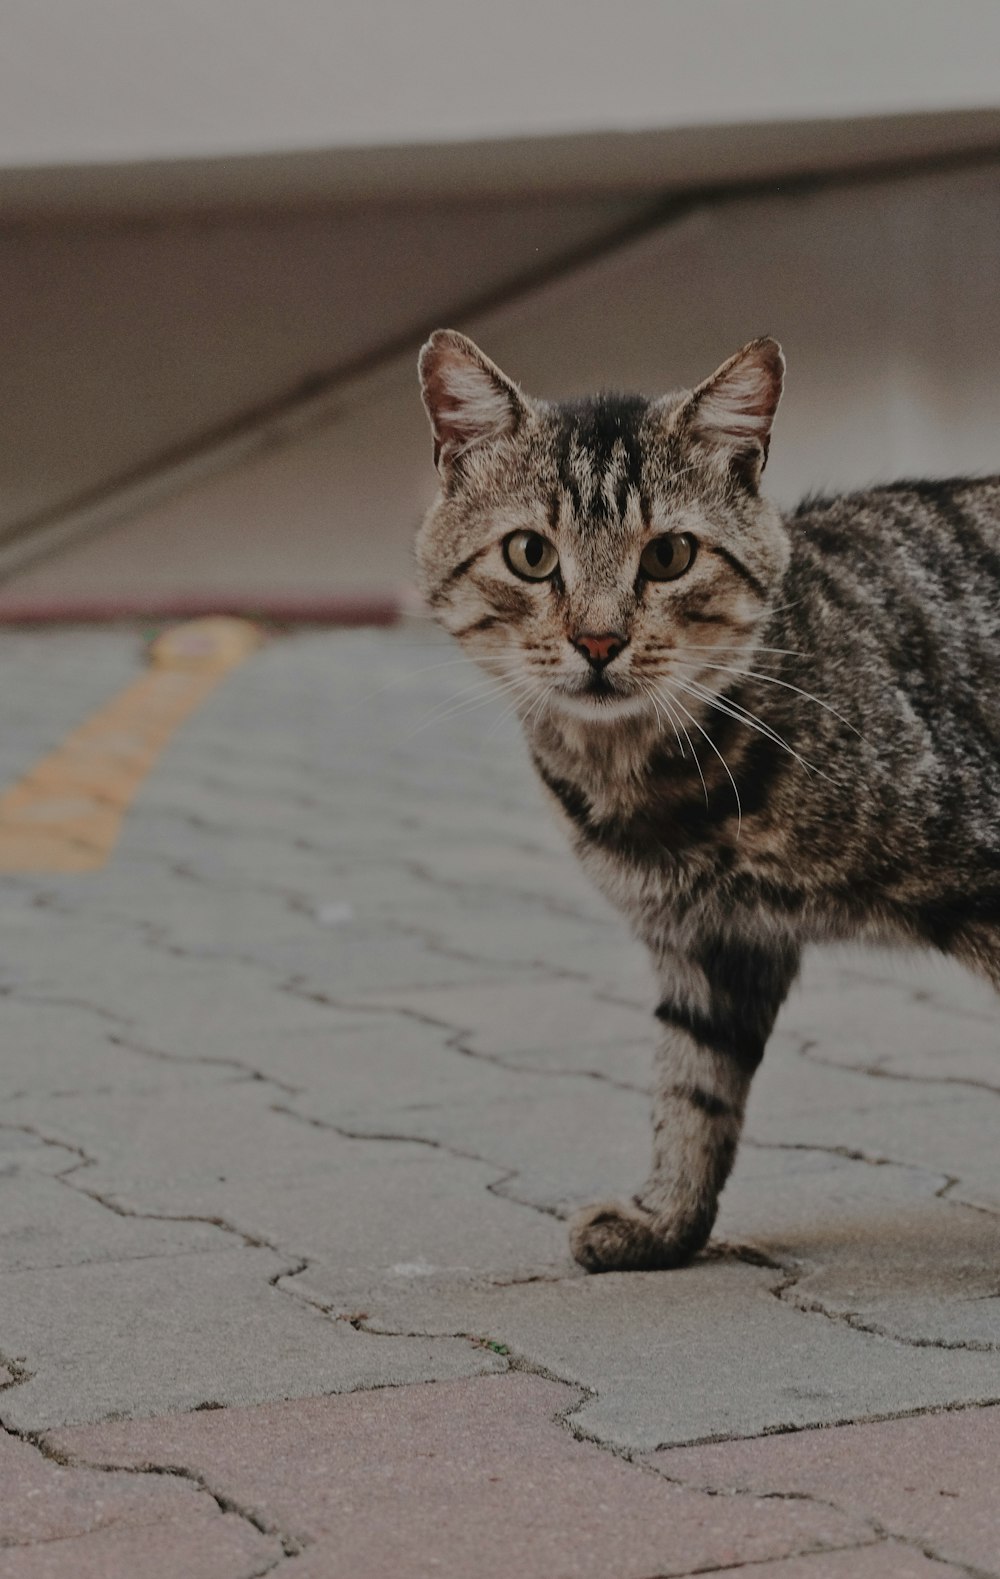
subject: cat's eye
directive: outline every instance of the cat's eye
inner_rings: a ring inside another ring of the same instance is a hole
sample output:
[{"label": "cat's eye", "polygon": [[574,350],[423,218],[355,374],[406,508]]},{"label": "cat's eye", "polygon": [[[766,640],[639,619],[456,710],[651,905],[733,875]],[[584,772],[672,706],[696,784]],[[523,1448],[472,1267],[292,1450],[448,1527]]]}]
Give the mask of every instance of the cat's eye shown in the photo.
[{"label": "cat's eye", "polygon": [[553,544],[539,533],[529,530],[523,530],[511,534],[505,539],[502,546],[505,560],[509,568],[521,578],[534,581],[544,580],[550,577],[558,567],[558,554]]},{"label": "cat's eye", "polygon": [[650,579],[663,581],[676,579],[689,569],[695,557],[696,544],[694,538],[685,533],[662,534],[646,544],[640,557],[640,566],[644,575]]}]

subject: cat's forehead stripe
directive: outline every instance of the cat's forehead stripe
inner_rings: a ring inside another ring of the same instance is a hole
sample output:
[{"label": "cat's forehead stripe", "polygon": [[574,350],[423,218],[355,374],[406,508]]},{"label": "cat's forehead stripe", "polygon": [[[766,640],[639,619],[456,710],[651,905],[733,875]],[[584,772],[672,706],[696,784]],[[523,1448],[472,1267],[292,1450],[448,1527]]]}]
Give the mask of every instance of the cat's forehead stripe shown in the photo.
[{"label": "cat's forehead stripe", "polygon": [[611,512],[612,500],[619,516],[623,516],[631,490],[641,496],[642,466],[641,425],[649,404],[645,396],[604,394],[588,399],[557,406],[556,459],[559,483],[568,495],[578,519],[588,515],[606,518]]}]

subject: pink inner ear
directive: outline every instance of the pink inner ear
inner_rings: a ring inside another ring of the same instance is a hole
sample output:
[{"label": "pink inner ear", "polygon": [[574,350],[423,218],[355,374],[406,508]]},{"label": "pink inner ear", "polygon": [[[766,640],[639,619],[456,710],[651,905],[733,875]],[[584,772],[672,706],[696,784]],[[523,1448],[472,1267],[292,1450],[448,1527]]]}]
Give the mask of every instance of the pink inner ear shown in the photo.
[{"label": "pink inner ear", "polygon": [[767,356],[748,354],[740,356],[729,367],[725,366],[696,393],[692,423],[693,431],[708,442],[720,443],[730,448],[757,442],[766,456],[771,427],[781,394],[783,362],[775,346]]},{"label": "pink inner ear", "polygon": [[421,353],[420,370],[424,402],[430,418],[435,440],[435,461],[455,459],[474,446],[497,441],[516,430],[524,406],[517,389],[470,341],[450,331],[440,331],[433,336]]},{"label": "pink inner ear", "polygon": [[486,370],[467,360],[444,360],[437,370],[435,398],[432,411],[443,442],[465,447],[478,442],[499,438],[512,431],[516,425],[516,415],[509,395]]}]

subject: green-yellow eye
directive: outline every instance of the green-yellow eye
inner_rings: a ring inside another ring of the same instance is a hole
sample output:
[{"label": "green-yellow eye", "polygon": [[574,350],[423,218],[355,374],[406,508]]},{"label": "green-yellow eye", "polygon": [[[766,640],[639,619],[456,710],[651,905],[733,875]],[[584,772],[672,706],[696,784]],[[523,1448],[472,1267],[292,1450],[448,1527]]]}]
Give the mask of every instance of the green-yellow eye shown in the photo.
[{"label": "green-yellow eye", "polygon": [[504,558],[509,568],[521,578],[534,581],[544,580],[552,576],[558,566],[558,554],[553,544],[539,533],[529,530],[522,530],[509,535],[503,542]]},{"label": "green-yellow eye", "polygon": [[664,581],[676,579],[689,569],[695,557],[696,542],[688,533],[660,535],[647,543],[640,557],[640,566],[644,575],[650,579]]}]

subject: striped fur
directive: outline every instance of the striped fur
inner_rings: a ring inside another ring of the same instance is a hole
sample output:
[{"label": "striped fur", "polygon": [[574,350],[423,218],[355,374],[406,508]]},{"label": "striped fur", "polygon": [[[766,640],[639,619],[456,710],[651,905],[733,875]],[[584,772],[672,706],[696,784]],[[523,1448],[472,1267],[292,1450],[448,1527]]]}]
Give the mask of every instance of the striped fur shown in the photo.
[{"label": "striped fur", "polygon": [[[439,330],[422,353],[423,385],[438,452],[442,489],[417,538],[422,589],[441,623],[512,694],[537,772],[584,866],[650,950],[661,984],[652,1172],[632,1204],[603,1203],[579,1215],[570,1231],[574,1254],[589,1270],[677,1265],[705,1244],[736,1149],[749,1085],[807,942],[855,938],[929,946],[956,956],[1000,986],[1000,705],[994,678],[1000,633],[1000,479],[906,482],[806,504],[785,518],[758,492],[784,365],[774,341],[753,341],[696,390],[656,400],[606,395],[562,406],[529,400],[464,337]],[[558,569],[545,581],[520,580],[505,563],[502,541],[519,530],[541,534],[558,549]],[[666,533],[685,533],[696,542],[691,567],[675,580],[651,580],[639,567],[644,546]],[[578,643],[580,633],[613,632],[622,651],[597,672]],[[472,402],[456,416],[456,388]]]}]

